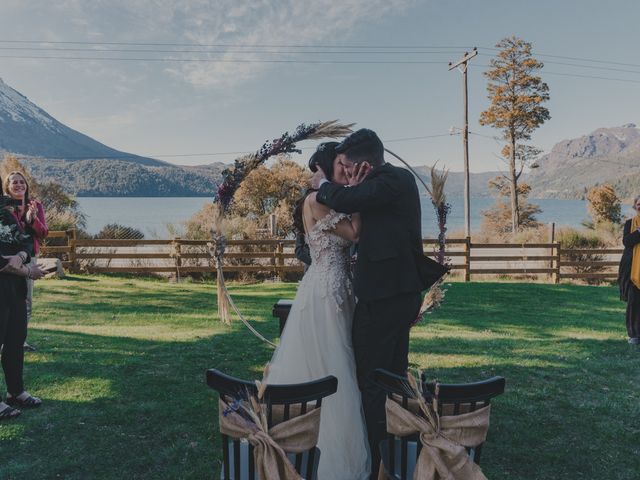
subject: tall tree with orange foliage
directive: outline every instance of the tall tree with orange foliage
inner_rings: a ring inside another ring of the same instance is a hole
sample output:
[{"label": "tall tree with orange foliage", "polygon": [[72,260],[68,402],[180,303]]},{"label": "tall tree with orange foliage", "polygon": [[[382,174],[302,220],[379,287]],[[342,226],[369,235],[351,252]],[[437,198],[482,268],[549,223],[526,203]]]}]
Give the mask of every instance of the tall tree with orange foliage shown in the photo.
[{"label": "tall tree with orange foliage", "polygon": [[496,46],[500,50],[495,58],[490,61],[491,69],[483,73],[488,80],[487,89],[492,105],[480,114],[480,125],[490,125],[502,131],[502,138],[507,142],[501,153],[508,159],[509,168],[511,215],[511,231],[516,233],[520,224],[520,216],[518,200],[518,180],[522,171],[517,172],[518,160],[522,165],[524,142],[531,139],[531,133],[550,118],[549,110],[541,105],[549,99],[549,87],[536,73],[543,68],[543,63],[532,57],[532,44],[513,36],[502,39]]}]

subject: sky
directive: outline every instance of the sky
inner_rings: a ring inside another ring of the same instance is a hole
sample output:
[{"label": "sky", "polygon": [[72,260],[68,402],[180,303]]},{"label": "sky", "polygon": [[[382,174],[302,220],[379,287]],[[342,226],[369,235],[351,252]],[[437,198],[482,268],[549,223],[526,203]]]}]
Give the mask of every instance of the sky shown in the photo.
[{"label": "sky", "polygon": [[[376,130],[386,146],[413,165],[438,165],[460,172],[463,167],[462,140],[457,129],[463,126],[462,75],[458,70],[448,71],[448,65],[476,45],[481,53],[469,63],[470,171],[475,172],[504,169],[498,131],[478,124],[479,113],[488,106],[485,71],[499,39],[514,34],[533,44],[534,55],[546,64],[540,74],[550,87],[550,120],[535,132],[531,143],[547,152],[559,141],[587,134],[596,129],[640,122],[640,60],[637,56],[640,1],[542,0],[464,0],[286,0],[2,0],[0,7],[0,78],[62,122],[116,149],[186,165],[231,162],[239,152],[255,151],[263,142],[295,128],[298,124],[335,119]],[[304,163],[314,148],[309,141],[296,159]]]}]

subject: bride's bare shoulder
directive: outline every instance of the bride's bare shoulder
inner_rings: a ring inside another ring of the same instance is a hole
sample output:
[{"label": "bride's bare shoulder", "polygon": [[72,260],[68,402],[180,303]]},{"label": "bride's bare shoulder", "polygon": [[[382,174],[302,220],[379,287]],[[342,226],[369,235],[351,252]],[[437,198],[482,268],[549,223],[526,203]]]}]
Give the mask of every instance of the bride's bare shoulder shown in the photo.
[{"label": "bride's bare shoulder", "polygon": [[318,202],[316,196],[317,198],[317,192],[313,192],[307,196],[305,202],[310,209],[315,220],[319,220],[328,214],[330,210],[327,206]]}]

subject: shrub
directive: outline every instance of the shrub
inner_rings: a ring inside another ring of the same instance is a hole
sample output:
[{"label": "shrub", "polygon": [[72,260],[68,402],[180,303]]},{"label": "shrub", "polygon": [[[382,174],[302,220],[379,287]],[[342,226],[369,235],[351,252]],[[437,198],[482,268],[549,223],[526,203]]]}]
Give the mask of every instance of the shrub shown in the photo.
[{"label": "shrub", "polygon": [[117,239],[138,240],[144,238],[144,234],[136,228],[113,223],[105,225],[94,237],[96,239]]},{"label": "shrub", "polygon": [[604,222],[608,222],[618,224],[621,222],[621,202],[616,193],[614,188],[609,184],[604,184],[590,188],[587,194],[588,209],[595,225]]},{"label": "shrub", "polygon": [[[585,233],[571,228],[565,228],[558,231],[557,241],[559,242],[562,249],[596,249],[605,248],[607,245],[598,235],[592,232]],[[607,266],[593,265],[593,262],[603,261],[606,255],[598,253],[570,253],[563,256],[563,260],[578,263],[578,265],[568,267],[572,272],[584,274],[589,273],[600,273],[606,270]],[[594,278],[586,278],[585,281],[589,284],[599,284],[601,280]]]},{"label": "shrub", "polygon": [[[489,181],[488,185],[496,198],[496,203],[488,209],[481,212],[483,219],[482,221],[481,232],[486,234],[494,238],[498,238],[505,241],[510,241],[512,230],[512,212],[509,198],[510,194],[509,183],[502,177],[497,177]],[[531,190],[530,186],[524,183],[518,184],[519,220],[518,229],[529,229],[541,226],[536,217],[542,210],[536,205],[527,202],[527,198]]]}]

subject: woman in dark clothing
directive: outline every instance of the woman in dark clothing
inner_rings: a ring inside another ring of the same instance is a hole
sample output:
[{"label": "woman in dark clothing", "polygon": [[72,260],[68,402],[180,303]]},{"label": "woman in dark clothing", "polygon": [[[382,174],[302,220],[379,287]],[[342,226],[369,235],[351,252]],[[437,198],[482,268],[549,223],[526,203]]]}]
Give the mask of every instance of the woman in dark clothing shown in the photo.
[{"label": "woman in dark clothing", "polygon": [[31,236],[25,234],[12,212],[14,206],[9,198],[0,195],[0,343],[2,347],[1,361],[7,388],[7,402],[0,402],[0,421],[17,417],[21,411],[14,407],[31,408],[40,406],[42,402],[24,390],[23,379],[24,350],[23,346],[27,328],[27,312],[26,307],[27,287],[26,278],[39,279],[46,273],[36,266],[27,266],[33,247]]},{"label": "woman in dark clothing", "polygon": [[[637,345],[640,343],[640,195],[634,199],[633,209],[637,212],[637,216],[625,222],[623,233],[623,239],[624,251],[620,262],[618,278],[621,299],[627,302],[626,315],[626,325],[630,344]],[[637,246],[638,251],[634,252]]]}]

